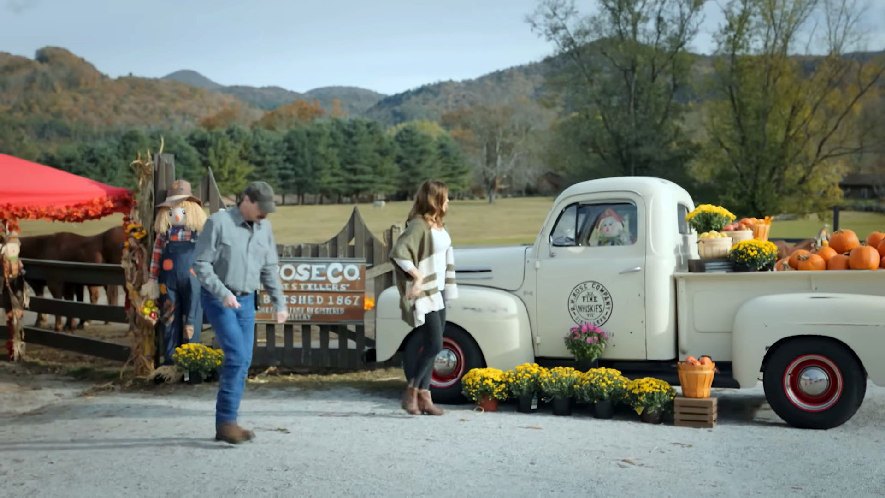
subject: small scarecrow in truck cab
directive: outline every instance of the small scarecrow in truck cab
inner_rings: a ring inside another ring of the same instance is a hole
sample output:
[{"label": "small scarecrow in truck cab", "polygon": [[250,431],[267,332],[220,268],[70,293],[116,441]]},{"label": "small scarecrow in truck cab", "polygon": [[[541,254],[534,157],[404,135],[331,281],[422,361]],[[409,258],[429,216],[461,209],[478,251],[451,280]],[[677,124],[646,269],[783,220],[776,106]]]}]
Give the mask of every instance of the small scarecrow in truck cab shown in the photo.
[{"label": "small scarecrow in truck cab", "polygon": [[173,364],[172,356],[176,348],[184,343],[199,342],[202,323],[202,310],[200,302],[200,283],[191,269],[197,238],[207,219],[200,200],[192,195],[190,183],[184,180],[175,180],[170,187],[165,201],[158,206],[154,227],[156,236],[151,258],[149,279],[142,289],[142,294],[155,300],[159,298],[159,322],[163,339],[163,364]]},{"label": "small scarecrow in truck cab", "polygon": [[623,218],[617,212],[610,208],[606,208],[598,217],[590,239],[589,245],[594,246],[610,246],[631,245],[633,241]]}]

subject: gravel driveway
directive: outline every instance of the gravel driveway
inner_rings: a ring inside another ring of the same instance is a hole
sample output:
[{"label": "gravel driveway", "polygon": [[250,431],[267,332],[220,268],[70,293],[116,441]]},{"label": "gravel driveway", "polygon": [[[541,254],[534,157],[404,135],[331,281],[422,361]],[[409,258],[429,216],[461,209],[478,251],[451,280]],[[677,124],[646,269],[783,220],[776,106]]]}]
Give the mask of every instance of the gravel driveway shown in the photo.
[{"label": "gravel driveway", "polygon": [[521,415],[509,404],[497,413],[477,413],[468,405],[449,406],[445,417],[407,416],[399,409],[397,389],[363,390],[341,387],[324,390],[249,383],[240,420],[258,434],[255,442],[234,446],[212,441],[215,384],[164,386],[142,391],[97,391],[84,384],[49,376],[13,376],[11,367],[0,363],[0,496],[424,496],[757,496],[885,496],[885,464],[882,459],[885,436],[885,389],[870,385],[863,406],[849,423],[828,431],[797,430],[784,425],[769,409],[760,390],[718,390],[720,423],[714,430],[643,424],[625,412],[610,420],[595,420],[579,410],[572,417],[555,417],[548,411]]}]

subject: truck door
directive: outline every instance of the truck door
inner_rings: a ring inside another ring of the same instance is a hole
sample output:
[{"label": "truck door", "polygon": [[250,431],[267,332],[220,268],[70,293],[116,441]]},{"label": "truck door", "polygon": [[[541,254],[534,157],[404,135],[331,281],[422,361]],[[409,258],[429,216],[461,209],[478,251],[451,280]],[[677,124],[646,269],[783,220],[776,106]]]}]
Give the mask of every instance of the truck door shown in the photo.
[{"label": "truck door", "polygon": [[609,359],[646,359],[645,322],[645,227],[643,198],[630,192],[608,193],[563,205],[554,224],[546,226],[536,257],[536,302],[537,357],[571,357],[562,340],[572,325],[588,322],[598,325],[612,336],[602,357]]}]

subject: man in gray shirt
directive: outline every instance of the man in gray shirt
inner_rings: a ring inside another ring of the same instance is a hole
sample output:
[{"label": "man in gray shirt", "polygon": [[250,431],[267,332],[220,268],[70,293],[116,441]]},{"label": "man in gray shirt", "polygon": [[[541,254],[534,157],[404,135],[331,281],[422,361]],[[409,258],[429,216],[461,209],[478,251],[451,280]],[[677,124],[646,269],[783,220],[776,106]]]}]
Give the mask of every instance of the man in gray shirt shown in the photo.
[{"label": "man in gray shirt", "polygon": [[201,300],[203,308],[224,353],[224,360],[220,371],[216,410],[216,440],[237,444],[254,438],[254,433],[237,425],[237,415],[253,353],[256,292],[262,284],[271,297],[277,323],[284,323],[288,316],[279,275],[278,256],[270,222],[264,218],[275,209],[273,190],[267,183],[258,181],[247,186],[238,205],[213,214],[206,223],[196,245],[193,269],[201,284]]}]

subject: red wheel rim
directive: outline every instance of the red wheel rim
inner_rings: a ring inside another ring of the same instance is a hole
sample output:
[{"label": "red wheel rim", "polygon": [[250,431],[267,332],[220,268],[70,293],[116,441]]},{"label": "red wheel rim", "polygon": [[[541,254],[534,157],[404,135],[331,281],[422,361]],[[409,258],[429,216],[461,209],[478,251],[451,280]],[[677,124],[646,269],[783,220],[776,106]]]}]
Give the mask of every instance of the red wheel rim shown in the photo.
[{"label": "red wheel rim", "polygon": [[796,357],[787,367],[783,375],[782,384],[786,397],[796,408],[808,412],[820,412],[832,408],[840,399],[844,386],[843,378],[840,370],[833,361],[822,355],[810,354]]},{"label": "red wheel rim", "polygon": [[464,373],[465,366],[464,355],[463,351],[457,342],[444,336],[443,341],[443,348],[434,360],[434,367],[432,372],[431,385],[435,388],[448,388],[459,382]]}]

